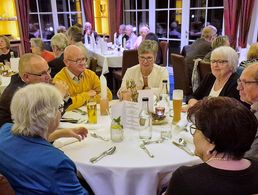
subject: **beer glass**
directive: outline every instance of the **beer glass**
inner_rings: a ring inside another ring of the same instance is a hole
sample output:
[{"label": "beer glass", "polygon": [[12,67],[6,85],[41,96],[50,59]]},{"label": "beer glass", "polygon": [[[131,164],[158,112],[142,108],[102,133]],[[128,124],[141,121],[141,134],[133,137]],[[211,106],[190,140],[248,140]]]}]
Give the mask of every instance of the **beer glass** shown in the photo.
[{"label": "beer glass", "polygon": [[92,124],[96,124],[97,122],[97,105],[96,101],[92,98],[91,97],[87,103],[87,107],[88,119],[88,123]]},{"label": "beer glass", "polygon": [[175,89],[177,90],[173,90],[173,114],[174,112],[173,117],[173,123],[175,124],[179,122],[181,118],[182,105],[183,97],[183,90]]}]

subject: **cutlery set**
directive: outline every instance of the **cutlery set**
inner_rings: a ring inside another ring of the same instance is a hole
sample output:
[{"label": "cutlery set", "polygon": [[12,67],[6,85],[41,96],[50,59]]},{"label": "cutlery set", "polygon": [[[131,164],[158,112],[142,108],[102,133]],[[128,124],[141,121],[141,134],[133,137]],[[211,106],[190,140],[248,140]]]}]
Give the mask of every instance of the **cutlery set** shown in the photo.
[{"label": "cutlery set", "polygon": [[108,155],[112,155],[115,151],[116,150],[116,146],[113,146],[107,150],[103,152],[99,155],[95,157],[92,157],[90,160],[91,163],[95,163],[104,157]]},{"label": "cutlery set", "polygon": [[67,118],[62,118],[61,117],[60,122],[65,122],[74,123],[78,124],[77,123],[79,124],[80,123],[87,123],[87,120],[83,119],[79,119]]},{"label": "cutlery set", "polygon": [[187,145],[186,141],[182,138],[180,138],[179,137],[178,142],[174,140],[172,142],[173,144],[183,150],[190,155],[193,156],[195,155]]}]

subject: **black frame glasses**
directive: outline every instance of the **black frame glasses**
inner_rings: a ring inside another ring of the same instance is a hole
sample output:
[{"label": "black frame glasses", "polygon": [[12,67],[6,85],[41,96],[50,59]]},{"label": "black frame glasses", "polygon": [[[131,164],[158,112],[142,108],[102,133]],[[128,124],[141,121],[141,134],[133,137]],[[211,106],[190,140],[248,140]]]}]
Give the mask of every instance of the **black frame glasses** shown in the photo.
[{"label": "black frame glasses", "polygon": [[41,77],[42,76],[46,76],[50,74],[51,73],[51,69],[49,66],[48,70],[41,73],[36,74],[38,73],[31,73],[27,72],[27,74],[36,76]]},{"label": "black frame glasses", "polygon": [[154,58],[152,57],[146,57],[148,58],[141,56],[138,57],[140,61],[145,61],[146,60],[148,62],[152,62]]},{"label": "black frame glasses", "polygon": [[74,60],[70,59],[66,59],[69,61],[75,64],[84,63],[85,63],[87,59],[85,58],[81,58]]},{"label": "black frame glasses", "polygon": [[193,135],[194,135],[197,129],[197,127],[193,124],[191,125],[190,126],[190,134]]},{"label": "black frame glasses", "polygon": [[62,113],[64,112],[64,103],[62,103],[58,108],[59,112]]},{"label": "black frame glasses", "polygon": [[211,63],[215,64],[215,63],[219,65],[225,65],[223,64],[228,63],[228,60],[210,60]]},{"label": "black frame glasses", "polygon": [[238,85],[246,86],[245,85],[254,83],[258,84],[258,80],[247,81],[245,80],[238,79],[237,82]]}]

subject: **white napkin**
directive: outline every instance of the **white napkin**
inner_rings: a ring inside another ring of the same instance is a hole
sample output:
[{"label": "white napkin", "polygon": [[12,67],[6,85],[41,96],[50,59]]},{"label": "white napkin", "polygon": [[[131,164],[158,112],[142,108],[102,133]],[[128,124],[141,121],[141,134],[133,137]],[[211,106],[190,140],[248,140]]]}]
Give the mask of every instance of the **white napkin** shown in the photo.
[{"label": "white napkin", "polygon": [[18,73],[19,72],[18,67],[20,58],[10,58],[10,60],[11,70],[16,73]]},{"label": "white napkin", "polygon": [[107,99],[107,81],[104,75],[103,74],[100,76],[101,90],[101,99],[103,100]]},{"label": "white napkin", "polygon": [[78,139],[71,137],[69,138],[60,138],[54,141],[53,145],[57,148],[60,148],[65,146],[79,141]]}]

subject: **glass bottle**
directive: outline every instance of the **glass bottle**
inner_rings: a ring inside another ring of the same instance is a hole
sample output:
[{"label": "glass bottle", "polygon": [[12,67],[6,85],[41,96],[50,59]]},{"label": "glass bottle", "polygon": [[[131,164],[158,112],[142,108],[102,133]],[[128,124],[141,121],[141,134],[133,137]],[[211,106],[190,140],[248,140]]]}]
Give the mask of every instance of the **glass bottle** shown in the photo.
[{"label": "glass bottle", "polygon": [[87,102],[87,107],[88,119],[88,123],[92,124],[96,124],[97,122],[97,104],[95,100],[95,97],[93,96],[91,96]]},{"label": "glass bottle", "polygon": [[110,134],[111,132],[111,140],[114,142],[119,142],[123,141],[123,125],[121,123],[121,117],[117,117],[119,118],[113,118],[111,121]]},{"label": "glass bottle", "polygon": [[162,116],[165,114],[169,114],[168,113],[170,109],[170,101],[168,89],[167,82],[168,82],[167,80],[163,80],[162,83],[162,88],[157,105],[155,109],[156,110],[156,114]]},{"label": "glass bottle", "polygon": [[151,113],[149,111],[148,105],[149,99],[147,97],[143,97],[145,98],[142,98],[142,107],[139,116],[139,138],[142,139],[151,139],[152,135],[152,120]]}]

